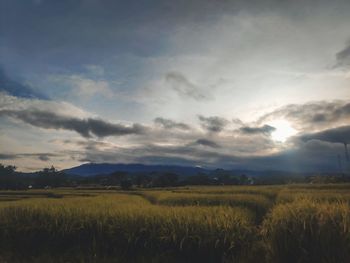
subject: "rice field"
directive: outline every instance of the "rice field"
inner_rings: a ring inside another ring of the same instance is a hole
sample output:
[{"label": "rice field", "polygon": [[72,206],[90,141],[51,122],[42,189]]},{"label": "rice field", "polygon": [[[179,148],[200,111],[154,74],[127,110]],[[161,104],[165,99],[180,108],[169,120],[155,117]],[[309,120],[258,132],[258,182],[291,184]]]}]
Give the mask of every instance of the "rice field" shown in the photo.
[{"label": "rice field", "polygon": [[183,187],[164,189],[135,189],[131,191],[95,189],[63,189],[16,191],[0,191],[0,262],[243,262],[338,262],[350,262],[350,185],[311,185]]}]

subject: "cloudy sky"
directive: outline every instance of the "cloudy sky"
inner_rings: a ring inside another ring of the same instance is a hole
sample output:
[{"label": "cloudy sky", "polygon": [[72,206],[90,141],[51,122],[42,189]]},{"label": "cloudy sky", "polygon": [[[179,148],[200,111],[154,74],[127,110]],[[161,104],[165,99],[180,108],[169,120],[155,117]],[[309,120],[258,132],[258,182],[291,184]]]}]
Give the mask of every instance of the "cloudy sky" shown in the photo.
[{"label": "cloudy sky", "polygon": [[0,0],[0,163],[15,164],[21,171],[30,171],[53,165],[61,169],[89,162],[164,164],[193,165],[213,168],[217,167],[262,170],[317,171],[340,171],[339,162],[346,168],[344,144],[350,142],[350,1],[344,0],[327,1],[275,0],[259,1],[231,0],[125,1],[99,0]]}]

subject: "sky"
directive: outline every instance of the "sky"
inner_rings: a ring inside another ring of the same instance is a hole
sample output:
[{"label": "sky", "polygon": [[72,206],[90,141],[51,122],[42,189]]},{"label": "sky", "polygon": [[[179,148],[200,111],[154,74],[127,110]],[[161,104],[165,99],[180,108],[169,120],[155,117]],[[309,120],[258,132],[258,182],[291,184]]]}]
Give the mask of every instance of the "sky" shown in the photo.
[{"label": "sky", "polygon": [[16,165],[20,171],[32,171],[53,165],[60,170],[88,162],[101,163],[134,163],[197,166],[211,168],[264,170],[284,170],[296,172],[340,172],[348,166],[343,145],[350,142],[350,0],[323,1],[251,0],[156,0],[152,1],[72,0],[0,0],[0,163]]}]

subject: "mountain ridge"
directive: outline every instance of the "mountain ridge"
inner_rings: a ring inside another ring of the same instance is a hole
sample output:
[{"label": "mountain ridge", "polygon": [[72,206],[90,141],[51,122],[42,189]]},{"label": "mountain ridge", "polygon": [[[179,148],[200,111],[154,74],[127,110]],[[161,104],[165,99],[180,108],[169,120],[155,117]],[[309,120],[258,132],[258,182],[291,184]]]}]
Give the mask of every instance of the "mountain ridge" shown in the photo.
[{"label": "mountain ridge", "polygon": [[188,176],[193,175],[200,173],[207,173],[212,170],[204,168],[198,167],[189,166],[171,165],[151,165],[136,163],[129,164],[121,163],[87,163],[78,166],[63,170],[63,172],[71,175],[88,176],[92,176],[100,174],[106,175],[114,172],[118,172],[139,173],[144,172],[148,173],[155,172],[161,172],[178,173],[182,175]]},{"label": "mountain ridge", "polygon": [[130,163],[86,163],[81,165],[63,170],[66,174],[80,176],[84,176],[107,175],[116,172],[123,172],[135,174],[138,173],[175,173],[181,176],[191,176],[201,174],[211,175],[221,173],[219,172],[228,173],[232,173],[237,175],[244,174],[251,176],[275,176],[279,175],[290,176],[304,176],[312,174],[312,173],[289,171],[267,170],[258,170],[236,169],[208,168],[193,166],[169,165],[152,164]]}]

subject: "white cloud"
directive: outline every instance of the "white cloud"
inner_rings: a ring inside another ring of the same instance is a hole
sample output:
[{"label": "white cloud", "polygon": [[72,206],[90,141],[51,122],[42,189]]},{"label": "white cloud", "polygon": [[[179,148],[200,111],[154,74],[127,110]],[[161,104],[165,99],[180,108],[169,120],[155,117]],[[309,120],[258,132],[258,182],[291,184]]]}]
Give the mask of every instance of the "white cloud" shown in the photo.
[{"label": "white cloud", "polygon": [[85,118],[94,116],[92,114],[67,102],[61,101],[44,100],[36,99],[21,98],[9,95],[5,93],[0,92],[0,111],[8,110],[13,111],[38,110],[45,112],[53,112],[57,114],[62,115],[80,118]]},{"label": "white cloud", "polygon": [[109,86],[108,82],[104,80],[97,80],[89,79],[89,78],[78,75],[71,75],[65,80],[70,83],[72,87],[72,91],[71,91],[74,95],[81,96],[85,98],[89,98],[94,96],[98,94],[100,94],[107,98],[114,95],[113,94],[113,93]]},{"label": "white cloud", "polygon": [[100,77],[104,75],[105,71],[103,67],[99,65],[88,64],[90,65],[85,65],[86,70],[90,73],[96,76]]},{"label": "white cloud", "polygon": [[[160,115],[175,119],[179,118],[194,122],[197,114],[208,115],[217,115],[228,118],[238,117],[246,121],[252,121],[260,115],[262,110],[269,110],[291,103],[302,103],[312,100],[350,98],[348,90],[349,79],[348,75],[333,71],[329,66],[334,64],[336,52],[344,46],[344,42],[348,37],[348,26],[344,16],[338,16],[336,22],[330,12],[321,8],[315,8],[312,15],[298,19],[291,15],[286,15],[281,12],[263,11],[252,14],[248,12],[240,12],[236,14],[222,15],[219,19],[208,22],[188,24],[175,30],[167,41],[169,53],[148,60],[147,66],[151,68],[150,79],[141,85],[146,106]],[[180,99],[168,90],[162,81],[167,72],[180,72],[194,83],[201,85],[201,94],[211,94],[215,99],[211,101],[197,101]],[[292,74],[297,72],[301,74]]]}]

